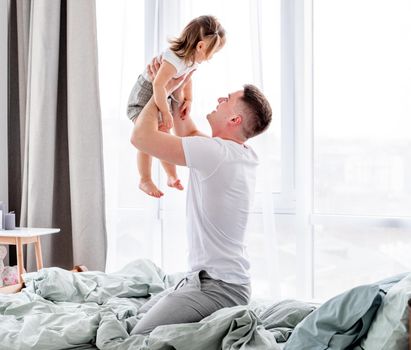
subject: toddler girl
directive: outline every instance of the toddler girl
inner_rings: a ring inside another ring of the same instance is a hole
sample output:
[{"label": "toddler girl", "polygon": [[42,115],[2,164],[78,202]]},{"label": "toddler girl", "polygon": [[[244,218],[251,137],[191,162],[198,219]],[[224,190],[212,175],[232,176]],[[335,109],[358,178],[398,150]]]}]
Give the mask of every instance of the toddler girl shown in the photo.
[{"label": "toddler girl", "polygon": [[[197,68],[199,64],[212,58],[213,54],[220,50],[225,45],[225,30],[214,16],[201,16],[192,20],[184,29],[180,36],[170,41],[171,46],[158,56],[161,65],[155,79],[151,82],[146,69],[138,78],[131,92],[128,103],[127,116],[135,123],[137,117],[152,96],[160,112],[159,119],[159,125],[162,131],[168,132],[173,126],[173,117],[170,110],[168,99],[173,97],[167,95],[166,86],[170,79],[178,78],[189,73]],[[164,195],[154,184],[151,178],[151,156],[138,150],[137,163],[140,179],[139,188],[151,196],[158,198]],[[182,119],[190,114],[192,99],[192,83],[190,79],[183,88],[183,101],[179,107],[179,113]],[[181,183],[176,174],[176,166],[166,162],[162,161],[162,165],[167,174],[167,182],[168,186],[183,190]]]}]

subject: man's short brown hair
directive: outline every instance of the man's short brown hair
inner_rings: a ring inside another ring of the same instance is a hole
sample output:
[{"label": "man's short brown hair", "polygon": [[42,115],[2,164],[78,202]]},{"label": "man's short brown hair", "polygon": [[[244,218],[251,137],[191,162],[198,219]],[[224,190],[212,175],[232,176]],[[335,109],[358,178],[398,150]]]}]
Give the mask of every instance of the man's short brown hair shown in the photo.
[{"label": "man's short brown hair", "polygon": [[243,85],[244,90],[243,95],[241,99],[245,107],[245,112],[246,118],[245,122],[243,126],[243,132],[244,136],[248,139],[257,135],[261,133],[267,129],[272,119],[272,110],[270,105],[268,101],[261,91],[255,86],[250,84]]}]

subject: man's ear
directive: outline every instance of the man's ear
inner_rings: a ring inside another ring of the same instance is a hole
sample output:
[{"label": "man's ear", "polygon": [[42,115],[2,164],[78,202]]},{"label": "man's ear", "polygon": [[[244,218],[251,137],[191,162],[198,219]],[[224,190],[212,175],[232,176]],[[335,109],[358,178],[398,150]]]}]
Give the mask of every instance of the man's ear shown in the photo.
[{"label": "man's ear", "polygon": [[229,121],[230,121],[230,124],[234,126],[241,125],[243,121],[243,117],[240,115],[235,115],[231,117]]}]

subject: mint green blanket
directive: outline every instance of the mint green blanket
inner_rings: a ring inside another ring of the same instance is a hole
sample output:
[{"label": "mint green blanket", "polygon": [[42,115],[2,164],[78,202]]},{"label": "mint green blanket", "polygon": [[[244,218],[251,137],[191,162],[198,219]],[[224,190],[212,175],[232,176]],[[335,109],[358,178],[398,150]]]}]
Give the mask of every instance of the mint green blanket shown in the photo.
[{"label": "mint green blanket", "polygon": [[149,297],[162,291],[178,282],[183,275],[167,276],[164,272],[148,260],[137,260],[115,273],[109,274],[98,272],[73,273],[57,268],[45,268],[38,272],[24,274],[26,288],[19,293],[11,295],[0,295],[0,329],[1,349],[32,349],[51,350],[76,348],[77,349],[176,349],[181,350],[208,349],[233,349],[280,349],[276,341],[272,327],[258,317],[262,307],[242,306],[222,309],[197,323],[170,325],[157,327],[150,335],[128,335],[142,316],[138,311]]}]

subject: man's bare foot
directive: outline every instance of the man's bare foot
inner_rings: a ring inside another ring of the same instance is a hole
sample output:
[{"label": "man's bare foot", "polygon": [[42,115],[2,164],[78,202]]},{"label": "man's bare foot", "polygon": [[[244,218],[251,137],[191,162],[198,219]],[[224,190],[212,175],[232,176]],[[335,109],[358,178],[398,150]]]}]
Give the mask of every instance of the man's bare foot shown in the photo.
[{"label": "man's bare foot", "polygon": [[143,180],[145,181],[140,181],[139,188],[146,193],[151,196],[156,197],[154,198],[159,198],[165,194],[159,190],[154,184],[151,180]]},{"label": "man's bare foot", "polygon": [[167,182],[167,184],[169,187],[173,187],[179,190],[183,190],[184,188],[181,183],[181,182],[178,178],[173,176],[169,176]]}]

